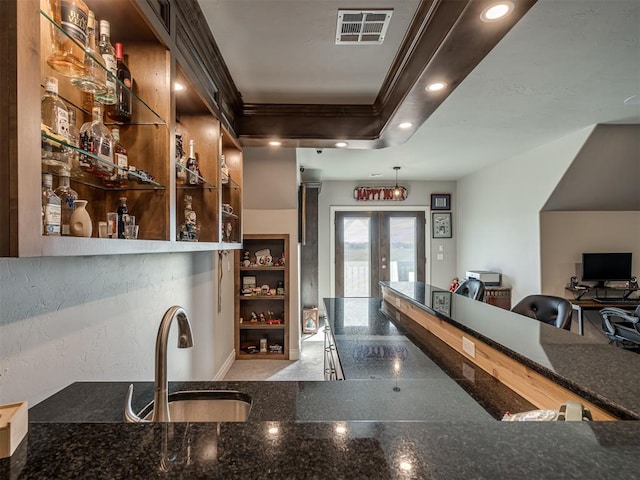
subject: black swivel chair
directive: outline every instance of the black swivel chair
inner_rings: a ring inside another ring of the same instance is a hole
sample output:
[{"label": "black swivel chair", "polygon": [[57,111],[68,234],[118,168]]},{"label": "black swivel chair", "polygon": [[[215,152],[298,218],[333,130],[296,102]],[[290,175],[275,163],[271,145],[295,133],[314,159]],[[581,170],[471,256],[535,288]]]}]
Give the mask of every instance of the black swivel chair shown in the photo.
[{"label": "black swivel chair", "polygon": [[613,307],[608,307],[599,311],[602,318],[602,327],[605,334],[610,340],[610,342],[623,347],[631,347],[635,348],[640,347],[640,306],[632,313],[622,309]]},{"label": "black swivel chair", "polygon": [[513,307],[510,311],[529,317],[565,330],[571,330],[572,304],[564,298],[545,295],[531,295],[524,298]]},{"label": "black swivel chair", "polygon": [[483,301],[484,297],[485,289],[484,283],[480,280],[474,278],[470,278],[463,281],[457,288],[454,293],[465,296],[474,300]]}]

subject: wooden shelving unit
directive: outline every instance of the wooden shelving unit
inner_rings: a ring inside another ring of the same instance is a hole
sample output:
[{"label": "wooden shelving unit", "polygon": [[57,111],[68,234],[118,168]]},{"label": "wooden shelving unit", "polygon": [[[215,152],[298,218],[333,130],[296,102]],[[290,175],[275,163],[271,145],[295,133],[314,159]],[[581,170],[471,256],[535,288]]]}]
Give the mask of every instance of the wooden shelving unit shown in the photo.
[{"label": "wooden shelving unit", "polygon": [[[290,289],[289,270],[289,234],[269,234],[261,235],[253,234],[243,236],[243,250],[250,253],[249,258],[252,266],[243,266],[244,253],[238,249],[235,254],[235,341],[236,359],[289,359],[289,293]],[[255,253],[269,249],[272,261],[260,265]],[[248,277],[255,277],[255,288],[261,290],[252,292],[243,291],[244,280]],[[274,345],[282,346],[282,353],[272,353],[269,348]],[[271,311],[273,320],[282,320],[281,324],[268,324]],[[266,321],[251,321],[252,313],[259,319],[262,314]],[[265,338],[267,352],[261,351],[261,342]],[[284,291],[278,293],[278,283]],[[283,259],[284,265],[279,264]]]},{"label": "wooden shelving unit", "polygon": [[[178,252],[241,248],[242,233],[242,149],[220,108],[223,97],[205,80],[217,75],[216,65],[201,60],[211,48],[211,38],[199,30],[203,27],[191,18],[197,15],[196,1],[171,2],[171,8],[155,8],[152,0],[85,0],[97,20],[109,20],[111,27],[111,43],[123,42],[126,61],[133,77],[133,114],[130,122],[119,124],[121,143],[128,150],[129,164],[153,176],[153,181],[145,182],[131,174],[127,185],[111,188],[89,172],[71,176],[71,186],[82,200],[88,200],[87,208],[93,223],[93,238],[49,237],[41,235],[41,159],[40,104],[45,76],[58,78],[59,95],[68,108],[76,111],[76,128],[91,119],[92,96],[77,89],[68,78],[52,69],[46,61],[51,51],[53,38],[65,35],[50,9],[49,2],[37,0],[6,0],[0,8],[0,29],[6,54],[0,57],[0,69],[8,74],[0,77],[0,88],[5,94],[0,105],[12,118],[0,126],[0,192],[0,219],[5,227],[0,234],[0,257],[74,256],[112,254]],[[183,133],[187,152],[189,138],[195,139],[204,182],[197,186],[180,186],[176,180],[175,132]],[[139,225],[138,240],[98,238],[98,222],[106,220],[106,213],[115,211],[121,196],[126,196],[129,211]],[[184,197],[191,194],[201,234],[198,242],[177,241],[177,228],[184,220]],[[222,184],[220,174],[220,160],[224,153],[232,181]],[[173,91],[176,80],[188,86],[184,92]],[[105,116],[103,123],[110,129],[117,124]],[[233,213],[223,212],[224,203],[232,205]],[[54,190],[58,183],[54,173]]]}]

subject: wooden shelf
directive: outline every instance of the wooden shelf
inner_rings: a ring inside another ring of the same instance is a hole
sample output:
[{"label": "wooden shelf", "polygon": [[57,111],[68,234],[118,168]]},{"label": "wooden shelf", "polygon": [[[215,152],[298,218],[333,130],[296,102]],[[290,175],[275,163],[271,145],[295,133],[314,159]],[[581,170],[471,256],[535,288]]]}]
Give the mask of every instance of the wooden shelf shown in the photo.
[{"label": "wooden shelf", "polygon": [[239,324],[239,329],[243,330],[260,329],[285,329],[286,324],[267,324],[259,322],[257,323],[243,322]]},{"label": "wooden shelf", "polygon": [[[265,266],[245,267],[239,266],[244,257],[242,250],[235,250],[235,343],[236,359],[289,359],[289,328],[290,324],[289,297],[289,234],[252,234],[243,236],[243,249],[255,257],[255,252],[260,250],[269,249],[272,255],[278,259],[281,254],[285,260],[285,266]],[[271,288],[284,288],[284,295],[241,295],[244,277],[255,277],[257,286],[267,285]],[[259,349],[260,341],[266,337],[268,344],[277,344],[283,346],[283,353],[276,354],[272,353],[252,354],[245,353],[240,350],[240,345],[253,345]],[[258,314],[264,313],[268,319],[267,311],[274,312],[273,318],[283,319],[285,323],[269,325],[263,322],[251,322],[246,320]],[[240,323],[240,317],[245,320]]]},{"label": "wooden shelf", "polygon": [[267,300],[283,300],[287,298],[287,296],[285,295],[252,295],[250,296],[240,295],[240,299],[241,301],[246,300],[250,301]]}]

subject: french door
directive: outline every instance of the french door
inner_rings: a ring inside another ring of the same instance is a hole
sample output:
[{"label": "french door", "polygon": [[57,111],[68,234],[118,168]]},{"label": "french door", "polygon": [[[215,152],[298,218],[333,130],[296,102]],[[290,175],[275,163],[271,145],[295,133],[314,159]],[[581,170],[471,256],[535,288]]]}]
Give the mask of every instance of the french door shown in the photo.
[{"label": "french door", "polygon": [[379,281],[425,281],[425,213],[421,211],[410,212],[406,211],[337,211],[335,217],[335,293],[337,297],[380,297]]}]

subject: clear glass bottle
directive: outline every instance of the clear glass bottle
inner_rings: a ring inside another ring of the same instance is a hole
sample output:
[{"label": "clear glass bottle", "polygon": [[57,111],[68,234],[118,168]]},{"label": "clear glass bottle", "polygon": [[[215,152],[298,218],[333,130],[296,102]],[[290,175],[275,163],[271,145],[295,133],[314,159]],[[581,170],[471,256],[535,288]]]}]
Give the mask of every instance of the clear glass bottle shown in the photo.
[{"label": "clear glass bottle", "polygon": [[41,129],[49,138],[42,137],[41,148],[42,146],[41,157],[45,172],[51,170],[56,171],[60,168],[69,168],[69,159],[68,150],[61,142],[67,142],[69,137],[69,118],[67,108],[65,104],[58,96],[58,80],[54,77],[46,77],[44,84],[45,92],[41,100]]},{"label": "clear glass bottle", "polygon": [[76,206],[75,202],[78,198],[77,192],[71,188],[70,183],[69,171],[61,171],[59,178],[59,185],[54,192],[59,198],[61,203],[61,234],[65,236],[70,234],[70,219]]},{"label": "clear glass bottle", "polygon": [[120,131],[119,127],[112,127],[111,132],[113,139],[114,164],[119,167],[115,169],[114,173],[111,177],[105,178],[105,185],[112,187],[126,187],[128,184],[127,180],[128,174],[128,154],[126,149],[120,142]]},{"label": "clear glass bottle", "polygon": [[59,197],[54,192],[52,188],[53,184],[53,176],[49,173],[42,173],[42,234],[49,236],[59,236],[61,232],[61,202]]},{"label": "clear glass bottle", "polygon": [[195,151],[195,140],[191,139],[189,143],[189,155],[187,159],[186,165],[187,169],[187,184],[192,185],[197,185],[199,182],[199,163]]},{"label": "clear glass bottle", "polygon": [[119,201],[119,205],[116,211],[117,213],[117,232],[118,238],[125,238],[124,230],[125,222],[125,215],[128,215],[129,213],[127,205],[127,197],[120,197]]},{"label": "clear glass bottle", "polygon": [[176,148],[175,152],[176,172],[176,183],[179,185],[184,185],[187,183],[186,160],[185,151],[184,151],[182,134],[176,134]]},{"label": "clear glass bottle", "polygon": [[199,241],[200,228],[197,224],[196,217],[196,213],[192,208],[192,195],[184,195],[184,224],[179,225],[177,239],[179,241],[190,241],[195,242]]},{"label": "clear glass bottle", "polygon": [[[80,148],[80,136],[77,124],[76,109],[69,109],[69,134],[68,143],[76,148]],[[69,149],[69,159],[71,176],[75,178],[80,178],[84,177],[84,173],[79,164],[79,152],[76,150]]]},{"label": "clear glass bottle", "polygon": [[119,81],[115,86],[115,103],[107,108],[107,115],[115,121],[126,123],[130,122],[132,117],[132,103],[131,92],[133,81],[130,70],[125,61],[122,43],[115,43],[115,53],[117,65],[117,77]]},{"label": "clear glass bottle", "polygon": [[221,156],[221,183],[224,184],[228,184],[230,178],[229,173],[229,169],[226,163],[225,155],[223,153]]},{"label": "clear glass bottle", "polygon": [[86,43],[88,17],[89,9],[83,0],[49,0],[49,4],[54,21],[60,26],[62,31],[51,25],[51,41],[53,52],[47,57],[47,63],[55,70],[68,77],[77,78],[85,76],[87,71],[84,62],[84,51],[83,47]]},{"label": "clear glass bottle", "polygon": [[96,49],[95,14],[89,10],[87,28],[87,39],[85,49],[84,63],[86,70],[86,74],[82,76],[70,79],[73,85],[86,92],[96,94],[104,93],[106,89],[106,68],[103,57]]},{"label": "clear glass bottle", "polygon": [[[103,123],[102,106],[98,103],[94,103],[92,110],[92,120],[83,124],[80,130],[80,147],[94,156],[80,154],[79,161],[81,168],[98,176],[105,177],[109,177],[114,174],[113,159],[113,138],[110,132]],[[98,157],[101,161],[94,157]]]},{"label": "clear glass bottle", "polygon": [[110,23],[105,20],[100,20],[99,25],[100,32],[99,51],[104,61],[107,70],[106,85],[105,93],[95,94],[96,101],[108,105],[114,104],[116,100],[116,93],[117,64],[114,48],[110,41]]}]

